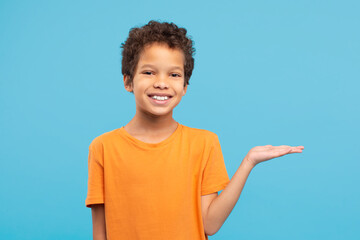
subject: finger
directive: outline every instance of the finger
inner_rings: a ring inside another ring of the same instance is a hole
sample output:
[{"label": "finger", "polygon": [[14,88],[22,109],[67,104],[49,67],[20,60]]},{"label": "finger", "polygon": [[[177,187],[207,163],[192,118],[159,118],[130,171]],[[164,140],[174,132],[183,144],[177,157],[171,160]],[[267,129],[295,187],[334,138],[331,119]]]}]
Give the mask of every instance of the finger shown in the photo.
[{"label": "finger", "polygon": [[280,151],[291,149],[293,147],[286,145],[282,145],[280,146],[274,146],[273,148]]},{"label": "finger", "polygon": [[301,153],[303,149],[303,148],[296,147],[292,147],[290,152],[288,153]]},{"label": "finger", "polygon": [[303,150],[304,148],[304,146],[297,146],[292,148],[295,148],[293,149]]},{"label": "finger", "polygon": [[277,146],[277,148],[282,149],[288,149],[292,147],[288,145],[279,145],[281,146]]},{"label": "finger", "polygon": [[304,146],[295,146],[281,145],[282,146],[278,146],[277,148],[281,148],[286,149],[290,148],[293,149],[299,149],[303,150],[304,148]]},{"label": "finger", "polygon": [[291,153],[293,149],[290,147],[288,147],[284,149],[284,152],[289,153]]},{"label": "finger", "polygon": [[287,154],[296,153],[301,153],[304,148],[303,146],[293,146],[285,145],[282,145],[278,146],[271,146],[269,149],[269,150],[274,152],[276,156],[282,156]]},{"label": "finger", "polygon": [[284,152],[291,153],[298,152],[302,150],[296,147],[287,146],[289,147],[285,147],[283,150]]},{"label": "finger", "polygon": [[285,155],[289,153],[291,153],[292,149],[291,147],[287,147],[277,146],[279,147],[275,147],[277,148],[273,150],[275,155],[277,156],[281,156]]},{"label": "finger", "polygon": [[292,150],[291,147],[285,148],[281,147],[281,148],[276,149],[274,152],[275,157],[280,157],[285,155],[291,153]]}]

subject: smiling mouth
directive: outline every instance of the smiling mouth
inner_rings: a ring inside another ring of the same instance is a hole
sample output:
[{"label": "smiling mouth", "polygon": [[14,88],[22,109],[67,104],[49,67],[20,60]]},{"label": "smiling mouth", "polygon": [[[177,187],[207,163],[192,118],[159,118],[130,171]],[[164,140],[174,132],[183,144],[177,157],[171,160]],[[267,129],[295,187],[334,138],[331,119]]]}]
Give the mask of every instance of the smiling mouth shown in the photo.
[{"label": "smiling mouth", "polygon": [[148,97],[150,97],[152,99],[159,101],[165,101],[171,98],[172,98],[172,96],[168,96],[164,95],[166,96],[152,95],[148,95]]},{"label": "smiling mouth", "polygon": [[152,95],[148,96],[149,98],[151,103],[155,105],[162,105],[167,106],[170,101],[170,99],[173,97],[169,96],[157,96],[155,95],[151,96]]}]

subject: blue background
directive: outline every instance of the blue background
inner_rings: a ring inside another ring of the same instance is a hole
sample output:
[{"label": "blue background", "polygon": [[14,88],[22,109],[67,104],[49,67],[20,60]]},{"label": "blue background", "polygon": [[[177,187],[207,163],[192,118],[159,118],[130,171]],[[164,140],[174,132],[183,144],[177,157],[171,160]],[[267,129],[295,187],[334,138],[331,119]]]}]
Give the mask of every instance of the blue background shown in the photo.
[{"label": "blue background", "polygon": [[172,21],[186,29],[196,43],[195,67],[187,94],[174,112],[174,118],[183,125],[210,130],[218,134],[229,176],[233,175],[244,157],[252,147],[263,145],[304,145],[303,153],[291,154],[259,164],[251,173],[239,201],[219,232],[210,239],[360,239],[359,141],[360,131],[359,91],[360,87],[360,5],[358,1],[205,1],[70,1],[1,1],[0,2],[0,135],[1,157],[0,178],[0,239],[92,239],[91,210],[85,207],[88,146],[94,137],[124,125],[135,115],[134,96],[124,90],[121,72],[121,43],[125,41],[130,28],[144,25],[150,20]]}]

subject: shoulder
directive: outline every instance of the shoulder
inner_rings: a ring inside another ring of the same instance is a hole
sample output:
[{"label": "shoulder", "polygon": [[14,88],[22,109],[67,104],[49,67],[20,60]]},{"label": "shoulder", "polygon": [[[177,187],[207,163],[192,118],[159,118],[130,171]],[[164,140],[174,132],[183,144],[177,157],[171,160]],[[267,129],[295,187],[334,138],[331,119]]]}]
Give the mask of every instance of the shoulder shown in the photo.
[{"label": "shoulder", "polygon": [[184,130],[185,135],[186,134],[193,139],[200,140],[198,139],[202,139],[211,142],[218,139],[218,138],[217,134],[211,131],[204,129],[195,128],[182,125]]},{"label": "shoulder", "polygon": [[104,145],[105,144],[112,141],[116,136],[119,129],[115,129],[104,133],[100,135],[99,135],[92,140],[89,146],[89,149],[92,150],[98,151],[102,149]]}]

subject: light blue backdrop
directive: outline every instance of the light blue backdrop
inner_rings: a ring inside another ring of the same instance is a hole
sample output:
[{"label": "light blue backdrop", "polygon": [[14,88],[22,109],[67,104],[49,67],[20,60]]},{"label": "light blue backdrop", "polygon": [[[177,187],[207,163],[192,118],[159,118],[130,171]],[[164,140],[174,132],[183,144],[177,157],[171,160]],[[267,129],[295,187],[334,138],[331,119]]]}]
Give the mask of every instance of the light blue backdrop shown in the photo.
[{"label": "light blue backdrop", "polygon": [[187,94],[175,110],[174,119],[185,125],[209,130],[218,133],[229,176],[233,175],[244,157],[252,147],[262,145],[302,145],[306,148],[302,154],[292,154],[260,164],[253,171],[235,208],[219,232],[209,239],[272,239],[276,240],[347,239],[360,239],[359,141],[360,131],[360,70],[360,1],[179,1],[54,1],[2,1],[0,3],[0,159],[0,239],[91,239],[91,212],[84,204],[87,188],[87,164],[88,146],[94,137],[124,125],[133,117],[135,108],[133,96],[125,91],[122,84],[120,44],[124,42],[131,27],[143,25],[152,19],[174,22],[186,28],[195,41],[196,53],[196,65]]}]

